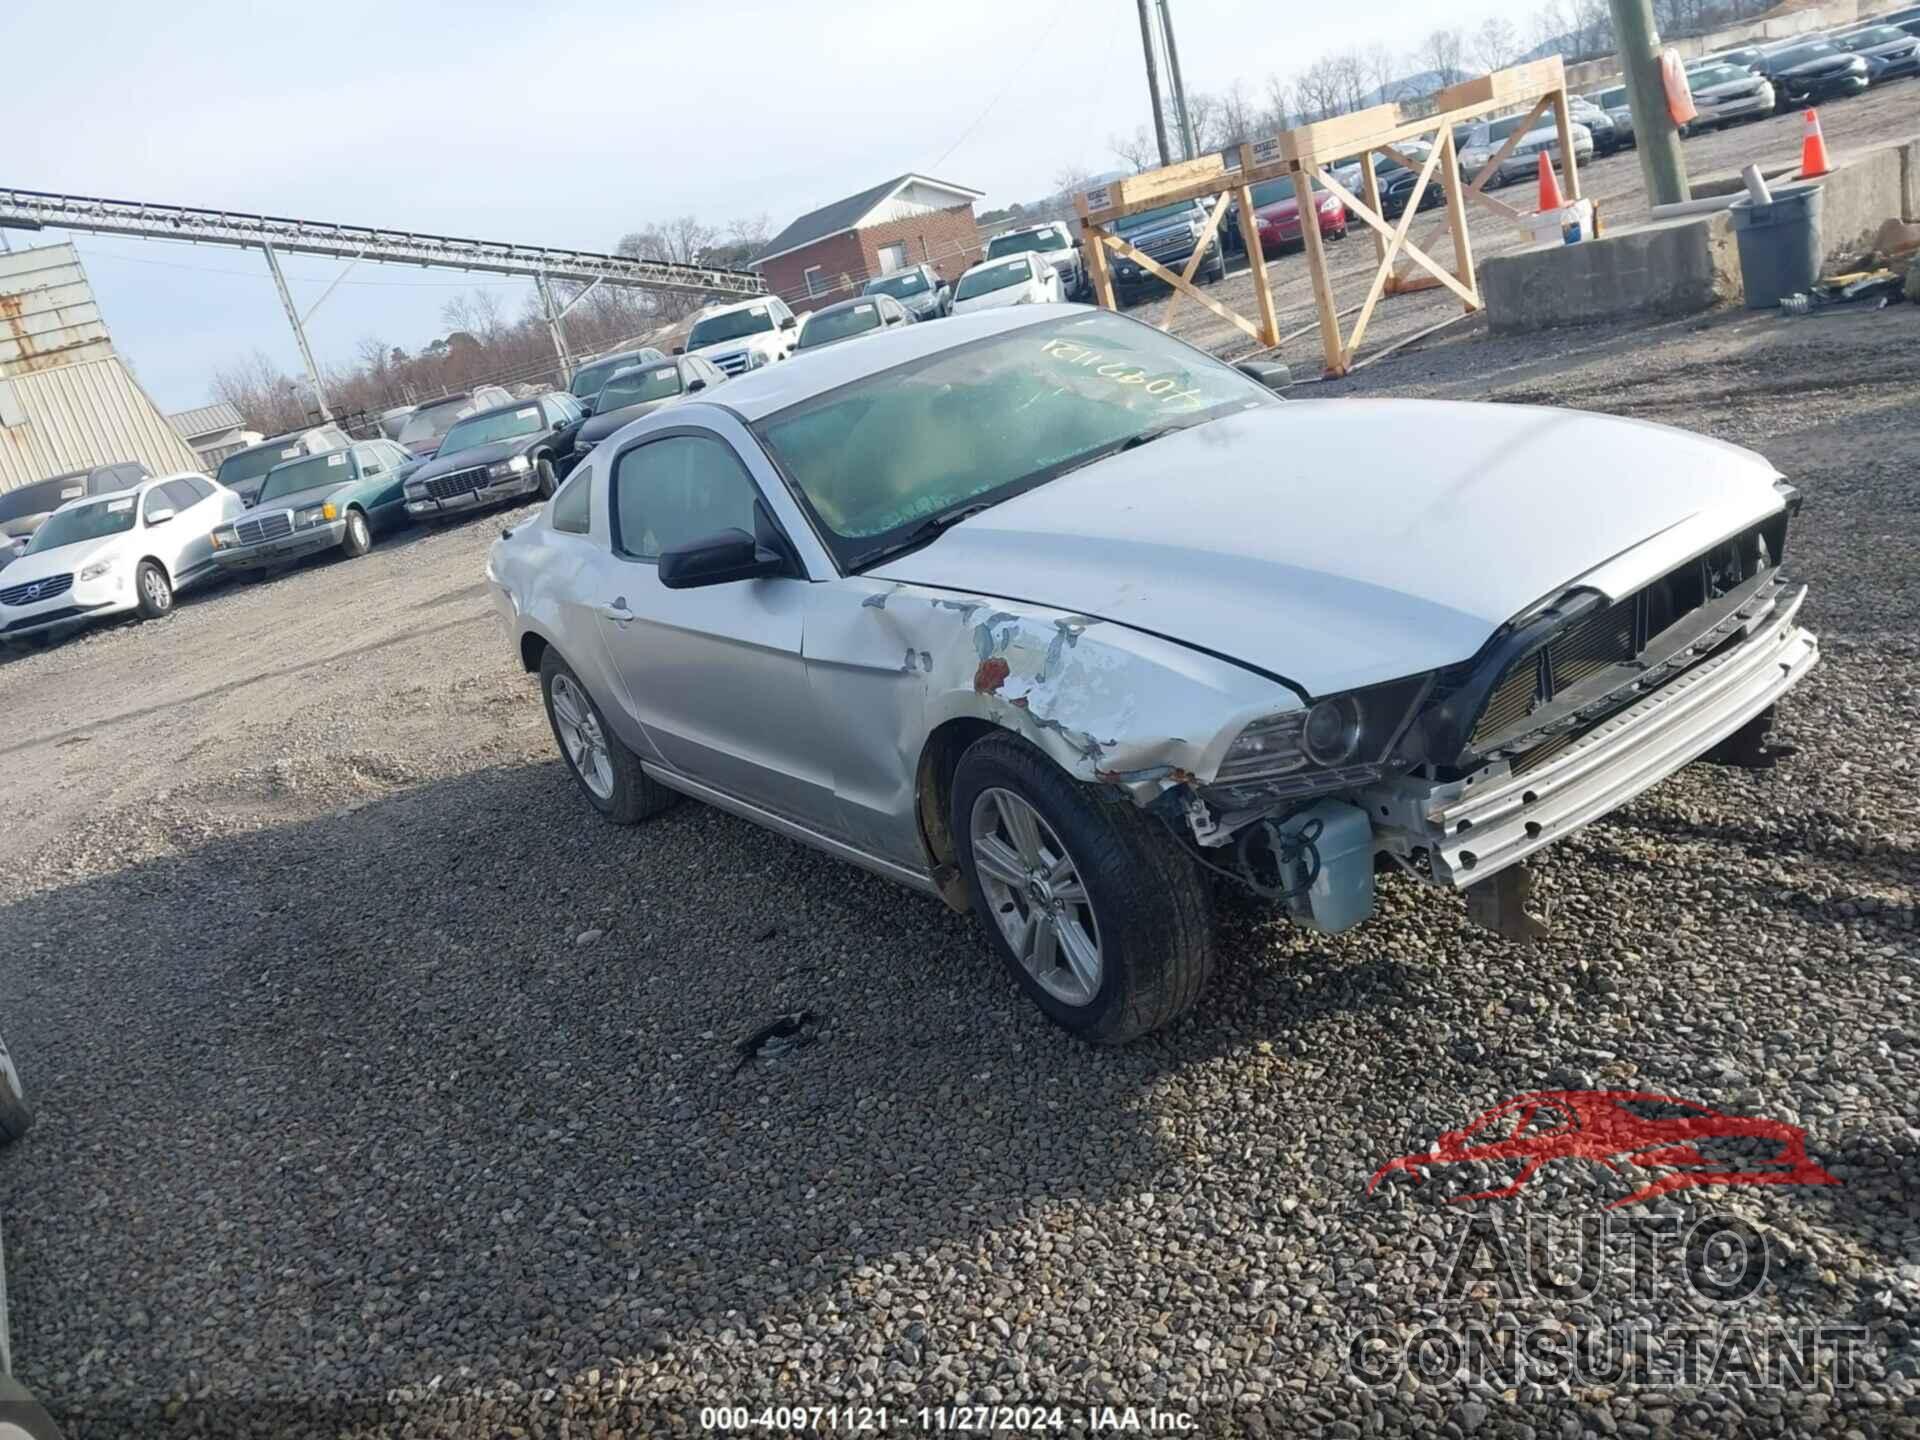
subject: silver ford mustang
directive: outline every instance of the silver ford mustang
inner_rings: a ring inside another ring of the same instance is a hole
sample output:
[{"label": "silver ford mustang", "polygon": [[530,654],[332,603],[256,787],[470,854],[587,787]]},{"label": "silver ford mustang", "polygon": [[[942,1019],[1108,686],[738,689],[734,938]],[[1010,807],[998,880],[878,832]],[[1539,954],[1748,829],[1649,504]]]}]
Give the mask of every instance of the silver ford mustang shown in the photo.
[{"label": "silver ford mustang", "polygon": [[1710,750],[1759,761],[1775,701],[1816,663],[1817,641],[1794,622],[1805,591],[1779,568],[1797,495],[1757,454],[1656,425],[1547,409],[1394,401],[1284,401],[1258,379],[1133,320],[1076,305],[1013,308],[898,330],[760,371],[624,428],[532,519],[494,544],[487,576],[520,663],[539,676],[559,748],[593,806],[630,824],[688,793],[974,912],[1028,995],[1055,1021],[1091,1039],[1121,1041],[1168,1023],[1194,1003],[1212,963],[1211,882],[1224,876],[1330,933],[1370,915],[1378,866],[1467,892],[1471,914],[1511,937],[1532,935],[1522,860]]}]

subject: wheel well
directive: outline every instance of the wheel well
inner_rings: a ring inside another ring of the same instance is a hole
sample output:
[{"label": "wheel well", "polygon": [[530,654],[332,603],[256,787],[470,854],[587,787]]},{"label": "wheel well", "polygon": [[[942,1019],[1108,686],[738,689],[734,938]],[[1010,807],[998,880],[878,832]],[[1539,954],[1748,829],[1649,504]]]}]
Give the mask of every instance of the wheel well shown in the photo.
[{"label": "wheel well", "polygon": [[149,555],[142,558],[139,563],[150,563],[160,570],[168,580],[169,586],[174,582],[169,567],[156,556]]},{"label": "wheel well", "polygon": [[521,637],[520,651],[524,669],[529,673],[539,673],[544,655],[549,646],[549,642],[537,633],[529,632]]},{"label": "wheel well", "polygon": [[916,806],[921,835],[933,877],[948,905],[963,912],[969,907],[968,889],[958,867],[957,849],[949,822],[953,778],[962,753],[981,738],[1003,728],[979,717],[960,717],[943,722],[927,737],[916,774]]}]

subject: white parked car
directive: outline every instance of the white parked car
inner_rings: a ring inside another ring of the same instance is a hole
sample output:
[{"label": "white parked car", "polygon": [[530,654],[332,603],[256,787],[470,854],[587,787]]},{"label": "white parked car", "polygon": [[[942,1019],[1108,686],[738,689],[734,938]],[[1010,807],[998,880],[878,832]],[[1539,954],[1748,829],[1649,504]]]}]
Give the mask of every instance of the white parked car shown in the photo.
[{"label": "white parked car", "polygon": [[1003,260],[985,261],[967,270],[954,288],[953,315],[1022,304],[1059,302],[1065,299],[1064,288],[1058,271],[1039,254],[1028,251]]},{"label": "white parked car", "polygon": [[768,295],[718,307],[702,315],[691,328],[686,345],[675,352],[703,357],[730,377],[785,359],[793,353],[799,321],[780,297]]},{"label": "white parked car", "polygon": [[1737,120],[1766,118],[1775,112],[1777,99],[1775,88],[1765,77],[1744,66],[1705,64],[1688,70],[1685,75],[1699,115],[1690,128],[1704,130],[1731,123]]},{"label": "white parked car", "polygon": [[170,614],[176,593],[215,571],[212,530],[239,517],[245,509],[241,497],[201,473],[181,473],[148,480],[133,489],[71,501],[61,506],[39,527],[25,553],[0,573],[0,639],[11,641],[48,634],[56,628],[133,610],[146,620]]},{"label": "white parked car", "polygon": [[[1503,185],[1531,179],[1538,173],[1538,155],[1545,152],[1557,163],[1560,158],[1557,125],[1550,115],[1533,129],[1526,132],[1504,161],[1489,185]],[[1460,152],[1460,167],[1468,180],[1472,180],[1502,147],[1507,139],[1525,118],[1523,113],[1473,125],[1466,144]],[[1578,122],[1569,126],[1573,140],[1576,163],[1587,163],[1594,155],[1594,142],[1591,130]]]},{"label": "white parked car", "polygon": [[[1781,567],[1797,495],[1759,454],[1650,423],[1547,408],[1387,400],[1282,401],[1279,367],[1232,366],[1128,317],[1074,305],[1020,307],[891,330],[746,377],[631,424],[598,448],[541,512],[491,547],[486,578],[518,663],[539,676],[557,744],[586,799],[610,820],[633,824],[688,793],[972,912],[1027,994],[1053,1019],[1088,1038],[1120,1041],[1171,1021],[1195,1002],[1213,961],[1212,875],[1237,881],[1310,928],[1344,931],[1372,915],[1377,860],[1469,899],[1469,913],[1504,935],[1528,936],[1523,860],[1622,805],[1711,748],[1759,762],[1773,704],[1816,663],[1817,641],[1797,624],[1806,586]],[[1423,463],[1407,466],[1404,437],[1418,434]]]},{"label": "white parked car", "polygon": [[983,260],[996,260],[1027,251],[1038,254],[1056,269],[1060,276],[1064,292],[1069,297],[1078,296],[1087,284],[1084,267],[1078,244],[1068,226],[1064,222],[1054,221],[1000,232],[988,239]]}]

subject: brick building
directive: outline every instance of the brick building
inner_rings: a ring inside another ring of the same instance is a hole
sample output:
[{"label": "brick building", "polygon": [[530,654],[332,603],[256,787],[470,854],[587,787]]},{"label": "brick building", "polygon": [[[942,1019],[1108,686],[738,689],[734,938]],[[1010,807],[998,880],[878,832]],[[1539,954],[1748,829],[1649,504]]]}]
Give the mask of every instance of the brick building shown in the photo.
[{"label": "brick building", "polygon": [[797,218],[782,230],[751,263],[762,276],[769,290],[786,298],[796,311],[817,308],[855,294],[866,279],[919,263],[929,263],[951,283],[983,253],[971,205],[983,193],[916,174],[906,174]]}]

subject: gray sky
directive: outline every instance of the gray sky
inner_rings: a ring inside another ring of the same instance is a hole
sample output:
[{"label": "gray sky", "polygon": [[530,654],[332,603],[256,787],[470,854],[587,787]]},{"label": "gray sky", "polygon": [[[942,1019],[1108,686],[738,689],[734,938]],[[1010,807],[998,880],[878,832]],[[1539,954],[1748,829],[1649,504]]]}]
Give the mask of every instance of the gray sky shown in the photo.
[{"label": "gray sky", "polygon": [[[955,8],[855,0],[821,3],[670,4],[651,0],[276,3],[206,0],[157,12],[148,0],[94,0],[79,6],[27,0],[0,17],[0,52],[9,53],[5,179],[24,188],[227,208],[520,242],[611,249],[622,232],[690,211],[713,223],[765,211],[777,227],[802,212],[914,168],[986,191],[981,209],[1046,193],[1063,168],[1114,169],[1106,139],[1147,119],[1136,7],[1130,0],[984,0]],[[214,367],[259,346],[295,374],[298,355],[257,252],[48,232],[76,240],[117,342],[163,409],[205,403]],[[1292,72],[1323,52],[1382,40],[1400,52],[1441,22],[1470,28],[1497,12],[1526,27],[1534,0],[1174,0],[1181,60],[1191,90],[1223,90],[1238,75],[1258,94],[1269,72]],[[347,363],[363,335],[414,348],[442,332],[440,306],[477,282],[455,272],[361,265],[325,304],[309,329],[322,364]],[[316,300],[339,266],[295,257],[284,262],[302,308]],[[516,314],[527,286],[489,281]]]}]

